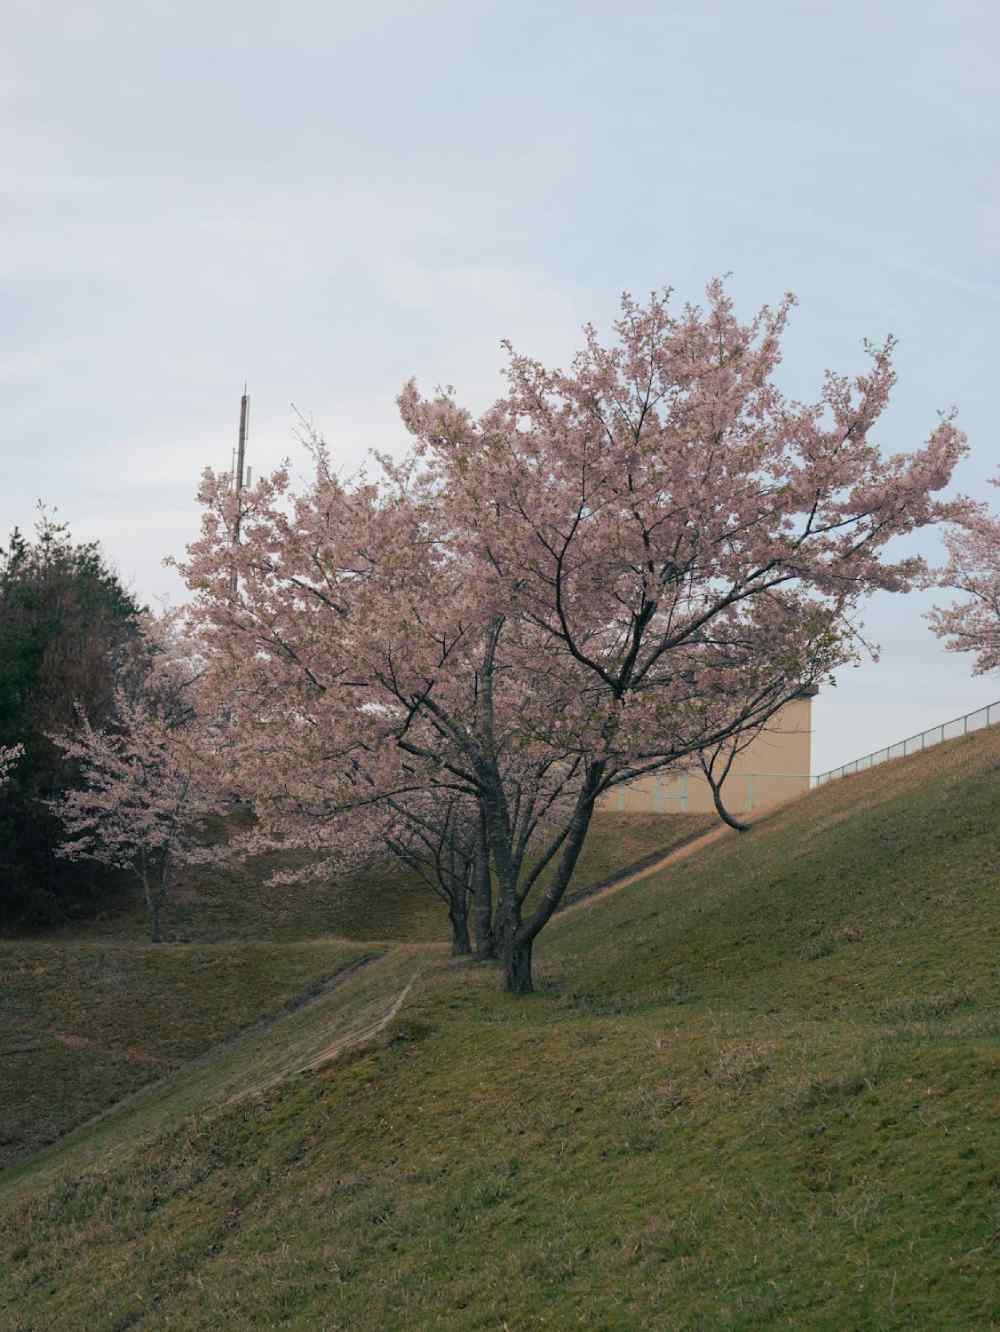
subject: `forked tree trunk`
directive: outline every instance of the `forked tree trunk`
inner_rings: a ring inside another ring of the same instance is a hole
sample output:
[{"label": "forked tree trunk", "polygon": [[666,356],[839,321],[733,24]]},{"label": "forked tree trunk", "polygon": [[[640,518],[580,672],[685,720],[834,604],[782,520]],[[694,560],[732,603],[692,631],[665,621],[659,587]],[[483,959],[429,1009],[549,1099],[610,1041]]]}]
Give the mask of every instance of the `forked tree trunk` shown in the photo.
[{"label": "forked tree trunk", "polygon": [[[490,851],[499,881],[499,907],[500,941],[505,971],[505,989],[513,995],[533,992],[532,969],[533,941],[557,908],[571,878],[591,820],[594,801],[601,786],[606,765],[603,760],[588,766],[567,833],[554,844],[553,855],[561,844],[562,849],[555,875],[543,893],[539,904],[528,921],[522,922],[522,904],[519,883],[523,866],[524,847],[515,837],[498,763],[493,728],[493,688],[496,644],[503,618],[495,619],[481,675],[481,730],[486,756],[481,753],[477,763],[482,811],[486,821]],[[605,728],[604,740],[611,740],[611,729]],[[536,869],[547,863],[544,855]]]},{"label": "forked tree trunk", "polygon": [[539,904],[527,921],[523,921],[516,874],[520,869],[509,858],[507,863],[509,882],[502,885],[502,939],[506,992],[513,994],[533,993],[532,956],[534,940],[557,909],[570,882],[592,818],[594,801],[603,772],[603,763],[594,767],[586,785],[580,793],[567,835],[564,840],[554,876],[543,892]]},{"label": "forked tree trunk", "polygon": [[533,939],[519,944],[510,939],[505,948],[504,962],[505,966],[505,988],[508,993],[517,994],[533,993],[532,962]]}]

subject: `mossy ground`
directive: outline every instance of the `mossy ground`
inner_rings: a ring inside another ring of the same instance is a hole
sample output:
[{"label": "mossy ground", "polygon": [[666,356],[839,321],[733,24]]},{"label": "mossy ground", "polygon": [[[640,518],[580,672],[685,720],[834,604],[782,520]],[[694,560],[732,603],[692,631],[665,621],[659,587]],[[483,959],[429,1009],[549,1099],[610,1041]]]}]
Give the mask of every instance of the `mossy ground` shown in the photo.
[{"label": "mossy ground", "polygon": [[[495,969],[449,965],[442,951],[422,955],[425,974],[398,1018],[376,1045],[223,1105],[145,1122],[146,1138],[118,1124],[119,1153],[103,1162],[81,1132],[60,1157],[29,1162],[0,1196],[0,1325],[14,1329],[198,1329],[244,1327],[344,1330],[584,1329],[588,1332],[717,1329],[1000,1329],[1000,728],[834,784],[653,877],[551,923],[537,947],[538,994],[517,1000],[500,993]],[[339,1003],[384,968],[386,994],[421,953],[377,961],[346,982]],[[281,1023],[256,1039],[277,1041]]]}]

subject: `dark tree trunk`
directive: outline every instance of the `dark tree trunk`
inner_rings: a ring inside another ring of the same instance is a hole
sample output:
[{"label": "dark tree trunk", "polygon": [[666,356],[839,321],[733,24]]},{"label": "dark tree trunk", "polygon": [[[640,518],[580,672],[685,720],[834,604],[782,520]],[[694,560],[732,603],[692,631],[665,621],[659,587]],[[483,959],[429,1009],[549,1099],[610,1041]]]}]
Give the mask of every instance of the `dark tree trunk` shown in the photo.
[{"label": "dark tree trunk", "polygon": [[472,951],[468,923],[468,911],[464,896],[459,904],[453,903],[449,910],[449,915],[452,931],[452,956],[469,956]]},{"label": "dark tree trunk", "polygon": [[507,941],[504,952],[505,978],[505,988],[508,993],[515,994],[533,993],[532,964],[533,939],[522,943],[515,942],[516,937]]},{"label": "dark tree trunk", "polygon": [[727,824],[739,832],[744,832],[748,830],[750,825],[737,819],[727,811],[721,797],[721,787],[710,781],[715,807],[721,819]]},{"label": "dark tree trunk", "polygon": [[158,868],[155,872],[159,880],[154,884],[151,880],[150,868],[144,851],[140,860],[143,884],[149,920],[151,942],[157,944],[162,942],[161,927],[161,910],[167,891],[169,864],[169,853],[164,851]]},{"label": "dark tree trunk", "polygon": [[150,938],[152,943],[161,943],[160,918],[160,902],[150,880],[150,869],[144,849],[140,849],[139,858],[139,866],[144,898],[147,910],[147,917],[150,930]]},{"label": "dark tree trunk", "polygon": [[475,858],[473,894],[477,961],[493,960],[497,954],[493,925],[492,885],[485,814],[480,807],[479,822],[480,826]]},{"label": "dark tree trunk", "polygon": [[592,818],[594,802],[604,770],[604,763],[597,763],[590,771],[586,782],[578,796],[576,806],[562,848],[554,876],[546,888],[536,909],[526,921],[522,921],[517,879],[513,876],[510,884],[504,884],[502,902],[503,950],[506,991],[513,994],[531,993],[533,989],[531,970],[533,942],[557,909],[570,882]]},{"label": "dark tree trunk", "polygon": [[521,924],[521,910],[515,891],[501,892],[494,927],[494,944],[497,956],[506,959],[511,951],[514,939]]}]

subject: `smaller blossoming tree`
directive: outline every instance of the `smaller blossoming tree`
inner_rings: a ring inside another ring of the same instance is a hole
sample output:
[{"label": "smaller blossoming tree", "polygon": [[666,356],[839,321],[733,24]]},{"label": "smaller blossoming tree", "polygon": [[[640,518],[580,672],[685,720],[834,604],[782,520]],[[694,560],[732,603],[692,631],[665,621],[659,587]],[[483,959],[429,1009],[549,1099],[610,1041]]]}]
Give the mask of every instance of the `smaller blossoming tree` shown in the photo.
[{"label": "smaller blossoming tree", "polygon": [[116,685],[113,725],[96,729],[80,708],[76,731],[49,736],[80,768],[81,784],[50,804],[68,834],[56,854],[69,859],[91,859],[108,866],[136,871],[142,884],[152,943],[162,942],[160,918],[176,865],[210,862],[221,857],[221,849],[205,845],[205,821],[226,807],[216,776],[223,733],[199,714],[194,694],[199,670],[178,631],[174,615],[146,621],[143,644],[147,654],[145,667]]}]

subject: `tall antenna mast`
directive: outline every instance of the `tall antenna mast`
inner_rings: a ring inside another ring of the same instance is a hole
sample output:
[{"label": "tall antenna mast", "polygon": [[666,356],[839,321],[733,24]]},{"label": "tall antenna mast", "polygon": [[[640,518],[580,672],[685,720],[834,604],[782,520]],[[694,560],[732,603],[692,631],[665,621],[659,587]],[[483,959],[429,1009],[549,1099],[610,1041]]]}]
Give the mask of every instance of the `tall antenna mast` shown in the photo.
[{"label": "tall antenna mast", "polygon": [[[238,546],[242,513],[242,495],[244,480],[249,399],[245,382],[241,402],[238,441],[234,479],[233,483],[236,497],[236,510],[233,533],[233,547]],[[237,586],[237,571],[234,563],[231,575],[230,596],[235,597]]]}]

